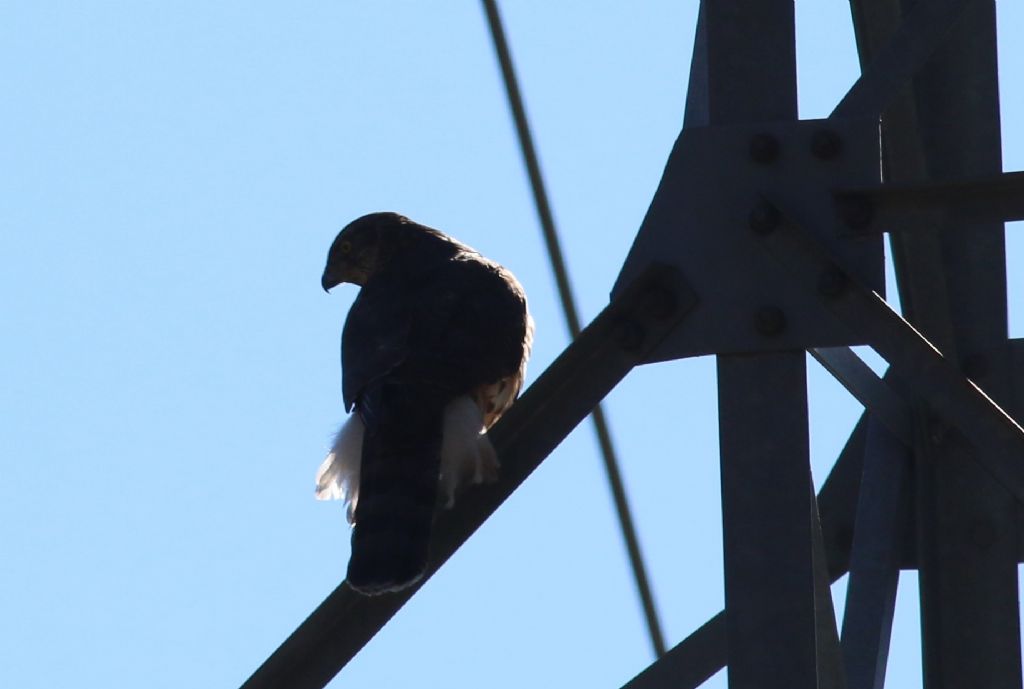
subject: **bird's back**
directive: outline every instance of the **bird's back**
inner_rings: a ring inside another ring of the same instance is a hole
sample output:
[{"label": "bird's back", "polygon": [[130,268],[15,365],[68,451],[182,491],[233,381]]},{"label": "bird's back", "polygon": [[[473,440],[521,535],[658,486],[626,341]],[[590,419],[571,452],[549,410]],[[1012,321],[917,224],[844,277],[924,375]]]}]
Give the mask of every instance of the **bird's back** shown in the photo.
[{"label": "bird's back", "polygon": [[395,590],[416,581],[425,569],[431,526],[441,478],[450,501],[462,474],[476,480],[496,471],[497,463],[482,431],[511,403],[520,387],[532,330],[522,288],[509,271],[458,244],[457,250],[440,260],[423,262],[411,255],[370,279],[363,287],[346,320],[342,342],[343,384],[346,407],[352,407],[364,432],[348,581],[352,586],[369,594]]}]

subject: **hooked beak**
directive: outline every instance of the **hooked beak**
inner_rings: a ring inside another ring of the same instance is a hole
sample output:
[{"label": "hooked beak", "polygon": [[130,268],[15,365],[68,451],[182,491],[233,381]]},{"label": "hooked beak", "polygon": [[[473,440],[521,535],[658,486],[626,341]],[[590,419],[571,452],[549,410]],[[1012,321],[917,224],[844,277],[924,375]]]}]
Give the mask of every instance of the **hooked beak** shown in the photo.
[{"label": "hooked beak", "polygon": [[335,275],[330,269],[326,269],[323,274],[321,280],[321,285],[325,292],[329,293],[330,289],[344,281]]}]

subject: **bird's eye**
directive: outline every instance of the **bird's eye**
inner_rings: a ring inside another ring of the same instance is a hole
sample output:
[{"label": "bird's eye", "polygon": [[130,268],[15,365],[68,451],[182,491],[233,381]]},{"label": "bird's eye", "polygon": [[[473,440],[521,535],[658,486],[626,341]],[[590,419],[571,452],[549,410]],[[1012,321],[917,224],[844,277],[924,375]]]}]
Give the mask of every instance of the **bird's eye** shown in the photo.
[{"label": "bird's eye", "polygon": [[348,254],[351,252],[352,246],[351,242],[346,240],[342,242],[339,246],[340,251],[344,254]]}]

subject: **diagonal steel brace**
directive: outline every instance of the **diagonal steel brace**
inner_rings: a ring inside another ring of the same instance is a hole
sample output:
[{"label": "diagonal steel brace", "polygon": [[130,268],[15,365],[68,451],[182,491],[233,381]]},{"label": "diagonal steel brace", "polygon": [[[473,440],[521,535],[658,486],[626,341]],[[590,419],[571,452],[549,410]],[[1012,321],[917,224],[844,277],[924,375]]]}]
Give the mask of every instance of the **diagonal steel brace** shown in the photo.
[{"label": "diagonal steel brace", "polygon": [[928,2],[918,2],[910,11],[886,46],[881,49],[830,115],[830,119],[869,116],[880,116],[882,112],[911,78],[923,67],[951,30],[959,18],[968,7],[979,0],[932,0]]},{"label": "diagonal steel brace", "polygon": [[322,689],[513,492],[633,367],[643,362],[657,344],[684,319],[696,303],[696,296],[674,269],[656,264],[640,276],[619,298],[611,302],[535,382],[488,433],[502,463],[500,480],[495,484],[476,487],[463,495],[453,510],[440,512],[435,525],[428,571],[417,585],[395,594],[367,597],[353,591],[343,581],[245,682],[241,689]]},{"label": "diagonal steel brace", "polygon": [[978,450],[972,456],[1020,501],[1024,501],[1024,465],[1019,461],[1024,455],[1024,429],[977,386],[968,379],[923,336],[890,307],[880,296],[859,284],[853,276],[842,268],[838,258],[782,211],[779,224],[771,231],[759,233],[764,246],[774,258],[787,268],[787,274],[813,292],[817,292],[827,308],[890,363],[901,380],[910,385],[942,422],[957,427]]}]

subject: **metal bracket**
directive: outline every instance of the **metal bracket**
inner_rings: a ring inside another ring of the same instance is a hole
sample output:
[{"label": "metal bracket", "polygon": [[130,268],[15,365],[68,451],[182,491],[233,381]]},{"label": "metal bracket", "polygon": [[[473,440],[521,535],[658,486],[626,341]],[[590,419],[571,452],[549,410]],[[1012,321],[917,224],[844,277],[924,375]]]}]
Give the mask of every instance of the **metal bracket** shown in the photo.
[{"label": "metal bracket", "polygon": [[760,235],[766,249],[783,266],[795,285],[818,298],[832,314],[857,333],[892,365],[898,376],[912,384],[944,423],[958,427],[978,450],[971,455],[1021,501],[1024,502],[1024,468],[1018,460],[1024,453],[1024,429],[975,384],[961,374],[954,363],[944,358],[941,352],[889,307],[880,296],[861,284],[851,272],[842,267],[842,260],[785,212],[779,209],[782,220],[773,231]]},{"label": "metal bracket", "polygon": [[785,278],[785,268],[765,259],[757,234],[769,231],[781,219],[762,201],[766,195],[790,207],[804,225],[816,228],[815,238],[843,258],[859,280],[881,294],[884,290],[882,237],[841,238],[832,203],[832,189],[868,186],[879,181],[879,144],[876,120],[810,120],[750,125],[685,128],[675,144],[661,182],[612,293],[616,296],[653,261],[670,263],[689,279],[702,300],[683,329],[669,336],[647,361],[658,361],[710,353],[723,354],[862,344],[852,332],[828,316],[819,299]]}]

